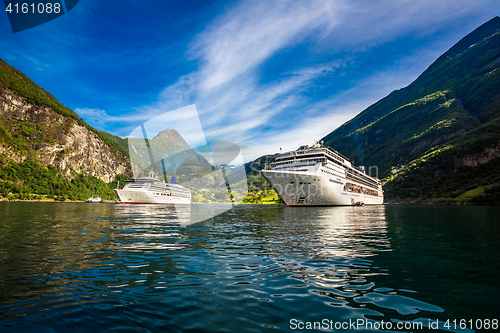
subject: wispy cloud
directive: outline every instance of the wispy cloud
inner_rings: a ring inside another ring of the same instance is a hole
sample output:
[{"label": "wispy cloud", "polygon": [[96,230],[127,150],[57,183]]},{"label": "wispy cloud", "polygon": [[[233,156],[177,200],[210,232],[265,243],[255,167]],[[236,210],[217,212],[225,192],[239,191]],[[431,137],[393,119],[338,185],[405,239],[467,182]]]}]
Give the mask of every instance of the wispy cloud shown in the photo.
[{"label": "wispy cloud", "polygon": [[225,16],[219,18],[205,31],[198,35],[191,47],[190,52],[193,58],[201,59],[203,63],[200,73],[201,80],[200,85],[201,90],[208,90],[226,83],[261,64],[279,50],[290,44],[296,44],[309,35],[316,28],[329,31],[335,24],[331,9],[334,2],[313,1],[309,2],[289,1],[263,1],[259,2],[247,1],[229,11]]},{"label": "wispy cloud", "polygon": [[[356,68],[358,59],[372,49],[405,36],[426,36],[466,15],[485,16],[485,5],[463,0],[423,1],[368,1],[355,2],[338,0],[333,1],[242,1],[228,8],[191,41],[184,54],[195,68],[164,89],[153,103],[135,108],[133,113],[117,116],[95,109],[76,109],[77,113],[95,125],[117,127],[108,124],[124,124],[118,134],[125,135],[129,127],[169,111],[191,104],[196,104],[207,141],[232,141],[246,148],[247,160],[272,151],[271,147],[287,145],[292,147],[322,137],[391,91],[408,84],[437,57],[457,40],[429,42],[402,55],[393,63],[380,68],[373,65],[369,68]],[[364,73],[357,79],[345,78],[346,73],[357,70]],[[316,95],[316,88],[322,91]],[[428,50],[437,46],[437,50]]]},{"label": "wispy cloud", "polygon": [[[305,116],[290,126],[265,133],[259,132],[248,142],[242,144],[244,155],[252,159],[265,153],[276,153],[281,147],[285,151],[295,149],[304,144],[311,144],[314,140],[318,140],[357,115],[360,111],[365,109],[376,101],[386,96],[392,91],[408,85],[419,75],[411,65],[412,61],[408,60],[401,63],[391,70],[379,72],[357,83],[353,88],[345,90],[335,95],[320,101],[310,103],[300,108],[302,115],[308,112],[314,116]],[[333,147],[340,150],[340,147]]]},{"label": "wispy cloud", "polygon": [[86,108],[77,108],[73,110],[83,118],[88,119],[93,124],[97,124],[104,125],[108,123],[120,123],[139,122],[143,122],[148,120],[158,115],[158,112],[149,112],[151,113],[143,112],[137,113],[120,116],[113,116],[108,114],[105,110]]}]

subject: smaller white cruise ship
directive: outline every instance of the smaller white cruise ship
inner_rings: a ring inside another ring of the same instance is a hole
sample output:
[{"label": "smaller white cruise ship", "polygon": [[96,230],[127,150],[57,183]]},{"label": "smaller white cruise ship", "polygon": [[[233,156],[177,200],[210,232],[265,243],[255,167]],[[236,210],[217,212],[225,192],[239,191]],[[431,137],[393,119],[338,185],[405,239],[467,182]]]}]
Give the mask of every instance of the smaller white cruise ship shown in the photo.
[{"label": "smaller white cruise ship", "polygon": [[121,202],[125,204],[191,204],[191,194],[190,190],[180,185],[175,184],[175,177],[172,177],[172,182],[168,183],[153,177],[150,174],[150,177],[139,177],[126,181],[126,184],[123,189],[114,189],[120,199]]},{"label": "smaller white cruise ship", "polygon": [[302,146],[297,150],[281,153],[271,165],[272,170],[262,170],[261,172],[264,177],[278,193],[288,206],[299,205],[319,206],[328,205],[364,205],[383,204],[383,192],[381,182],[378,178],[372,177],[354,167],[347,158],[329,147],[322,146],[322,142],[311,146]]}]

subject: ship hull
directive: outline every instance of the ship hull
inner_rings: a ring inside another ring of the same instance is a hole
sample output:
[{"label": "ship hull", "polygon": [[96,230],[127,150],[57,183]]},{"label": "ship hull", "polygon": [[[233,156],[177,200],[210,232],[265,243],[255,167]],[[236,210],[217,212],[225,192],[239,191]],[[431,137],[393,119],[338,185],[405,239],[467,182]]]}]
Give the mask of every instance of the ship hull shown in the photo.
[{"label": "ship hull", "polygon": [[[260,172],[271,185],[273,189],[277,192],[287,205],[294,206],[336,206],[359,205],[378,205],[383,204],[383,195],[376,196],[359,193],[355,193],[344,191],[345,179],[325,176],[310,172],[279,171],[271,170],[264,170]],[[381,187],[378,193],[382,193]]]},{"label": "ship hull", "polygon": [[165,195],[166,193],[150,191],[146,190],[134,190],[114,189],[120,199],[121,202],[125,204],[191,204],[191,198],[173,196],[169,196]]}]

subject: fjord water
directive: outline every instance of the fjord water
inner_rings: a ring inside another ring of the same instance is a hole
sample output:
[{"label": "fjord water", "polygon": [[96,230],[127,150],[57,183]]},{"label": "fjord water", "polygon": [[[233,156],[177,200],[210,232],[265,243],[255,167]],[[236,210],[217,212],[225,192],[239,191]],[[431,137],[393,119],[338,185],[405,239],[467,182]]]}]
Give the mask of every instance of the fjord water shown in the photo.
[{"label": "fjord water", "polygon": [[441,206],[306,207],[260,206],[238,206],[218,216],[196,223],[182,223],[182,212],[166,206],[69,203],[33,203],[1,202],[0,210],[0,331],[5,332],[265,332],[299,331],[291,323],[328,321],[341,323],[359,319],[382,322],[476,319],[498,319],[500,288],[500,242],[499,207]]}]

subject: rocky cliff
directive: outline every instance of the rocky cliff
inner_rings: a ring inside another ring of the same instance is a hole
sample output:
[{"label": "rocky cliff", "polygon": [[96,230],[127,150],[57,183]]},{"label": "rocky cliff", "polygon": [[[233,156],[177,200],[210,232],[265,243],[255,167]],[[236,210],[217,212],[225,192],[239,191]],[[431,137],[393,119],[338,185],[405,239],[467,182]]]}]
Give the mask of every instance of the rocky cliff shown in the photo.
[{"label": "rocky cliff", "polygon": [[72,179],[78,172],[97,177],[105,182],[110,182],[119,174],[131,176],[130,163],[126,152],[104,136],[81,120],[76,114],[58,102],[55,98],[35,84],[23,74],[1,60],[0,65],[0,165],[5,165],[10,162],[18,163],[28,159],[33,159],[46,166],[51,165],[60,169],[60,173],[67,179]]}]

